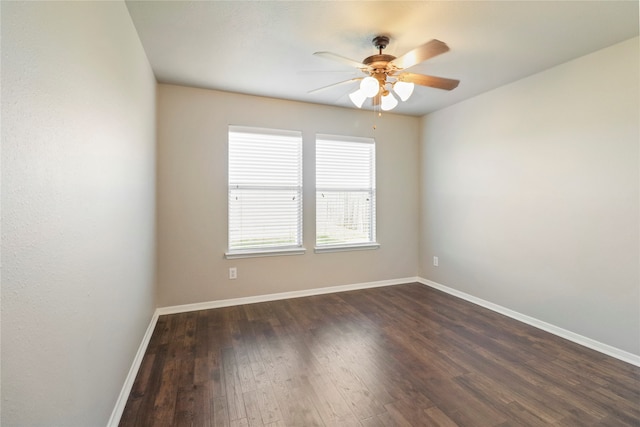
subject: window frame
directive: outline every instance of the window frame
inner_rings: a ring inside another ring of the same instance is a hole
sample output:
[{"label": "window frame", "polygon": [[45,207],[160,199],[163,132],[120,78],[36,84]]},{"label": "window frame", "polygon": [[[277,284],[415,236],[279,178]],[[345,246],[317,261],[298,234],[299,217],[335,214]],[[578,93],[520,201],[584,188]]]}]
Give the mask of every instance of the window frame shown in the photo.
[{"label": "window frame", "polygon": [[[361,250],[373,250],[381,247],[377,240],[377,194],[376,151],[376,142],[374,138],[317,133],[315,137],[316,166],[315,173],[316,178],[315,183],[316,211],[315,209],[315,240],[314,253],[320,253],[350,251]],[[318,244],[319,217],[318,212],[318,194],[323,191],[326,192],[334,191],[347,192],[369,192],[371,200],[369,215],[369,240],[365,242],[354,242],[335,244]],[[320,141],[336,142],[368,144],[372,145],[370,174],[372,175],[369,188],[342,188],[318,187],[318,147]]]},{"label": "window frame", "polygon": [[[303,195],[304,191],[303,178],[303,137],[301,131],[276,129],[245,126],[229,125],[227,132],[227,250],[224,255],[226,259],[290,255],[297,255],[305,253],[303,232],[304,210]],[[232,132],[277,137],[296,138],[299,145],[298,162],[298,186],[275,186],[261,185],[260,183],[242,184],[242,189],[256,191],[269,190],[288,190],[297,191],[298,204],[297,211],[297,221],[295,225],[297,229],[297,243],[290,245],[255,247],[243,249],[238,247],[232,247],[231,243],[232,225],[232,208],[231,199],[232,191],[240,189],[238,185],[231,182],[231,168],[232,140],[231,136]]]}]

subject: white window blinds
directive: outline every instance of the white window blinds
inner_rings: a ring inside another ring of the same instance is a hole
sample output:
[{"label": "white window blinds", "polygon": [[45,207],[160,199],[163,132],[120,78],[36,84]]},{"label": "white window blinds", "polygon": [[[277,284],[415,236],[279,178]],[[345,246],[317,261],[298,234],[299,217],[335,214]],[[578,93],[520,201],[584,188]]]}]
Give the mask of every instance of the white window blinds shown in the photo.
[{"label": "white window blinds", "polygon": [[316,247],[337,246],[354,246],[375,243],[376,239],[375,225],[376,195],[375,172],[375,141],[370,138],[358,138],[327,135],[317,135],[316,140]]},{"label": "white window blinds", "polygon": [[302,247],[302,138],[300,132],[229,126],[229,156],[228,167],[229,187],[228,202],[229,252],[254,252]]}]

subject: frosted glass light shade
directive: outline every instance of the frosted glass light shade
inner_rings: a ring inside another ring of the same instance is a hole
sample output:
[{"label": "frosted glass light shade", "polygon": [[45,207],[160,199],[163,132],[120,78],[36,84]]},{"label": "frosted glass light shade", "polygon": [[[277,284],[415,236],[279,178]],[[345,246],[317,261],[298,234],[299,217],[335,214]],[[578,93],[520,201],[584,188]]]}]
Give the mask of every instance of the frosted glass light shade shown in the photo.
[{"label": "frosted glass light shade", "polygon": [[372,77],[366,77],[361,81],[360,85],[360,89],[366,97],[372,97],[378,94],[379,89],[379,85],[378,80]]},{"label": "frosted glass light shade", "polygon": [[398,103],[397,99],[393,96],[391,92],[389,92],[388,95],[384,96],[381,97],[381,108],[383,111],[387,111],[391,110],[396,107]]},{"label": "frosted glass light shade", "polygon": [[401,81],[394,82],[393,88],[395,92],[400,98],[403,101],[407,101],[411,95],[414,89],[414,83],[405,82]]},{"label": "frosted glass light shade", "polygon": [[367,97],[362,91],[363,90],[359,89],[349,94],[349,97],[353,103],[356,107],[361,108],[363,104]]}]

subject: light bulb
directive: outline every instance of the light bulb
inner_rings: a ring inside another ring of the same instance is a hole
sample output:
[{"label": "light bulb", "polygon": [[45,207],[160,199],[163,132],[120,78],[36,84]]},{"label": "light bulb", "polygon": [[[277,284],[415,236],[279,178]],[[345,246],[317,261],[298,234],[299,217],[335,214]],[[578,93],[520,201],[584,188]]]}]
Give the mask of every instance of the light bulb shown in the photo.
[{"label": "light bulb", "polygon": [[366,97],[373,97],[378,94],[379,90],[379,85],[378,80],[372,77],[366,77],[361,81],[360,85],[360,89]]},{"label": "light bulb", "polygon": [[397,106],[398,102],[391,92],[390,92],[386,95],[381,97],[381,108],[383,111],[387,111],[391,110]]},{"label": "light bulb", "polygon": [[363,90],[359,89],[348,95],[350,96],[349,97],[353,103],[356,107],[361,108],[363,104],[367,97],[362,91]]},{"label": "light bulb", "polygon": [[396,81],[393,86],[393,88],[396,93],[402,101],[407,101],[411,95],[414,89],[414,83],[412,83],[401,81]]}]

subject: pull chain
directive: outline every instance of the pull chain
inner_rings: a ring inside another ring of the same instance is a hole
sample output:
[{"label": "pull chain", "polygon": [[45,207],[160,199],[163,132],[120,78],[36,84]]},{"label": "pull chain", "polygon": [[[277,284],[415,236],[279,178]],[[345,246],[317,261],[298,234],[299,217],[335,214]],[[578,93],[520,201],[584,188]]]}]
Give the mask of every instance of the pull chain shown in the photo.
[{"label": "pull chain", "polygon": [[376,120],[376,114],[377,116],[377,117],[381,117],[381,113],[380,106],[379,104],[373,106],[374,121],[373,128],[374,132],[377,128],[377,126],[375,122]]}]

